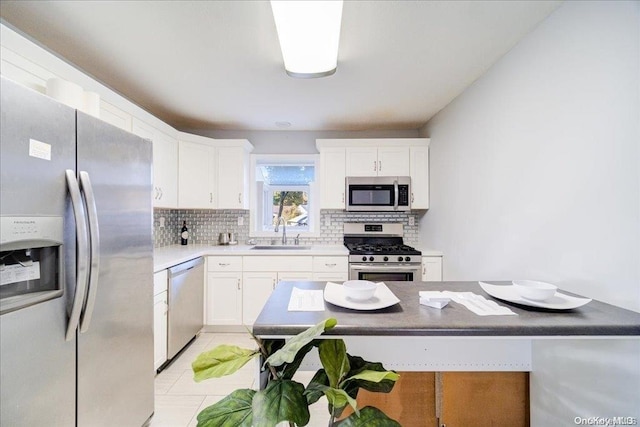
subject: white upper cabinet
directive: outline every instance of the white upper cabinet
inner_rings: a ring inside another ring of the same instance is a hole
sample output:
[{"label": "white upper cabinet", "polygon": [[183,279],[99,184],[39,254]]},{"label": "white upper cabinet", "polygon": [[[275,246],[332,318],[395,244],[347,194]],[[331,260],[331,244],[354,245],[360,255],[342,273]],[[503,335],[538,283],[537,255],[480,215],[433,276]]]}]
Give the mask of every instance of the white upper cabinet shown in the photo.
[{"label": "white upper cabinet", "polygon": [[381,147],[377,149],[378,161],[378,176],[408,176],[407,171],[409,156],[409,147],[397,146],[391,147]]},{"label": "white upper cabinet", "polygon": [[345,177],[356,176],[410,176],[412,192],[412,209],[429,209],[429,139],[423,138],[390,138],[388,139],[316,139],[316,146],[320,152],[321,188],[321,209],[345,209]]},{"label": "white upper cabinet", "polygon": [[178,206],[178,142],[177,140],[134,117],[132,121],[132,133],[144,138],[151,140],[153,144],[153,203],[154,207],[175,208]]},{"label": "white upper cabinet", "polygon": [[215,170],[217,163],[216,152],[215,148],[209,145],[205,144],[190,142],[181,140],[179,143],[179,152],[178,157],[179,161],[178,176],[179,189],[178,196],[178,204],[179,208],[199,209],[210,209],[215,208],[217,193],[216,189]]},{"label": "white upper cabinet", "polygon": [[248,180],[249,154],[252,148],[251,144],[245,140],[216,140],[199,136],[182,133],[180,137],[178,163],[179,208],[208,209],[248,209]]},{"label": "white upper cabinet", "polygon": [[346,176],[377,176],[378,164],[377,148],[373,147],[346,147]]},{"label": "white upper cabinet", "polygon": [[429,146],[415,146],[410,148],[410,165],[411,189],[411,205],[412,209],[429,209]]},{"label": "white upper cabinet", "polygon": [[346,152],[345,148],[327,148],[320,151],[320,174],[319,179],[321,190],[321,209],[345,209],[345,170]]},{"label": "white upper cabinet", "polygon": [[249,169],[249,154],[252,148],[248,141],[216,140],[216,144],[224,144],[231,143],[235,146],[218,146],[217,150],[218,154],[217,178],[218,186],[218,192],[217,207],[220,209],[249,209],[249,193],[248,189]]}]

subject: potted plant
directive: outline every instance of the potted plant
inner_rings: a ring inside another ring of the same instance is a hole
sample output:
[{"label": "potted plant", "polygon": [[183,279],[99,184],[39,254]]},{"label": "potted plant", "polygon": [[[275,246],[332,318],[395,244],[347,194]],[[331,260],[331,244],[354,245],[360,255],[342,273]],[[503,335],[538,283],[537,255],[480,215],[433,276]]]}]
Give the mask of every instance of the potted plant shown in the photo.
[{"label": "potted plant", "polygon": [[[379,409],[370,406],[357,408],[356,396],[360,388],[375,392],[390,392],[399,376],[396,372],[385,370],[381,363],[373,363],[347,353],[344,341],[340,339],[317,339],[326,331],[337,325],[336,319],[329,318],[288,340],[263,340],[252,335],[259,348],[253,350],[227,345],[221,345],[199,355],[192,365],[195,380],[199,381],[233,374],[248,362],[259,356],[264,362],[261,369],[267,377],[266,387],[258,391],[251,389],[238,389],[216,403],[206,408],[197,415],[198,427],[235,426],[273,427],[282,422],[288,422],[290,426],[306,426],[310,419],[309,406],[319,400],[323,395],[327,398],[330,417],[329,427],[357,427],[363,426],[400,427],[399,423],[389,418]],[[303,359],[313,348],[317,348],[322,366],[306,387],[292,379]],[[348,406],[354,410],[349,416],[338,419]]]}]

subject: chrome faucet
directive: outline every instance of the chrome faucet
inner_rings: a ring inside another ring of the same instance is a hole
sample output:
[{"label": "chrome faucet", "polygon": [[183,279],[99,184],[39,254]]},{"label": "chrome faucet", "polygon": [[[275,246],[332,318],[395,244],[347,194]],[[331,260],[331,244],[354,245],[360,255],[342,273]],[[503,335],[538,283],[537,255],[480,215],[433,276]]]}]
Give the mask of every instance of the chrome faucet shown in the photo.
[{"label": "chrome faucet", "polygon": [[286,222],[284,218],[280,217],[276,223],[274,230],[275,233],[278,233],[280,223],[282,223],[283,227],[282,244],[285,245],[287,244],[286,229]]}]

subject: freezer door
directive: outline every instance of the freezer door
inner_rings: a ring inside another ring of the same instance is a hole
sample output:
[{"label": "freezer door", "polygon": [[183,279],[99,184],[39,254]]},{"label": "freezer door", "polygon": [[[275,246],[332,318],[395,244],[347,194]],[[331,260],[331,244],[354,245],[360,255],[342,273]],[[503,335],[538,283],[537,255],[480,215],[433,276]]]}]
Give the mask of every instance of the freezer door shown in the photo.
[{"label": "freezer door", "polygon": [[78,425],[105,426],[124,425],[141,426],[153,413],[154,401],[153,326],[152,161],[152,150],[150,142],[77,111],[77,150],[79,178],[89,217],[93,208],[98,216],[88,222],[92,241],[90,282],[78,337]]},{"label": "freezer door", "polygon": [[[17,228],[10,239],[7,222],[3,221],[2,240],[5,244],[0,244],[4,264],[16,266],[17,258],[23,263],[36,252],[45,250],[29,250],[29,246],[52,234],[38,228],[42,224],[48,224],[45,228],[55,227],[53,234],[64,237],[64,250],[75,251],[75,225],[71,213],[65,218],[70,202],[66,194],[65,169],[75,169],[75,111],[40,94],[1,77],[0,170],[0,214],[3,219],[24,217],[31,218]],[[75,257],[66,260],[67,281],[72,287],[64,289],[64,265],[45,267],[44,257],[40,259],[40,269],[32,268],[31,272],[41,277],[34,280],[25,280],[23,287],[3,271],[2,280],[4,291],[0,292],[7,299],[20,299],[19,293],[48,294],[53,298],[32,304],[16,304],[0,316],[0,424],[5,425],[50,425],[73,426],[75,422],[75,362],[76,340],[65,341],[67,322],[67,299],[71,300],[74,292],[75,270]],[[16,242],[22,236],[22,251],[14,251]],[[13,286],[12,280],[16,287],[10,292],[5,291]],[[48,252],[58,251],[52,248]]]}]

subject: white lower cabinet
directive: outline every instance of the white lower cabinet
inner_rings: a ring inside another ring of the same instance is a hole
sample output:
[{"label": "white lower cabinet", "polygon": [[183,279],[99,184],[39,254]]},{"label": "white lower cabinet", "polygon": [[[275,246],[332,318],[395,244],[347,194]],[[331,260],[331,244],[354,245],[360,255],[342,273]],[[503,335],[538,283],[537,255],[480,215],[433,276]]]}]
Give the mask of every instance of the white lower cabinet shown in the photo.
[{"label": "white lower cabinet", "polygon": [[278,279],[276,272],[245,272],[243,275],[244,290],[242,304],[242,324],[247,325],[252,325],[259,314],[274,289]]},{"label": "white lower cabinet", "polygon": [[324,281],[343,282],[348,280],[348,258],[345,256],[315,256],[313,260],[313,281]]},{"label": "white lower cabinet", "polygon": [[243,278],[244,288],[242,309],[243,324],[248,326],[252,325],[279,281],[288,280],[312,280],[313,257],[309,256],[252,256],[243,258]]},{"label": "white lower cabinet", "polygon": [[242,270],[242,257],[238,256],[210,256],[207,260],[207,284],[205,304],[205,323],[208,325],[238,325],[242,324],[242,297],[243,293]]},{"label": "white lower cabinet", "polygon": [[307,281],[314,280],[343,282],[348,279],[348,256],[266,256],[208,256],[207,261],[207,284],[205,306],[205,317],[207,325],[251,326],[259,315],[264,305],[279,282],[284,281]]},{"label": "white lower cabinet", "polygon": [[153,325],[154,341],[154,369],[158,369],[167,359],[167,331],[168,309],[168,303],[167,292],[168,280],[167,271],[164,270],[154,274],[154,321]]},{"label": "white lower cabinet", "polygon": [[312,279],[312,274],[310,270],[307,272],[243,272],[243,286],[242,323],[248,326],[253,324],[260,313],[264,305],[279,282],[284,281],[303,281]]},{"label": "white lower cabinet", "polygon": [[422,256],[422,281],[443,281],[442,264],[442,256]]}]

